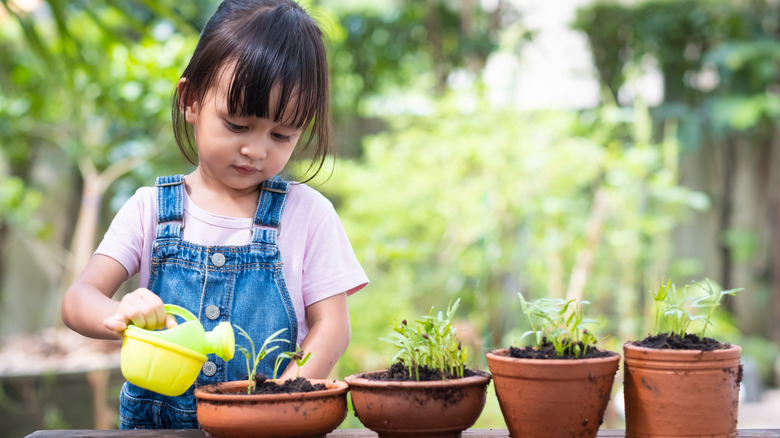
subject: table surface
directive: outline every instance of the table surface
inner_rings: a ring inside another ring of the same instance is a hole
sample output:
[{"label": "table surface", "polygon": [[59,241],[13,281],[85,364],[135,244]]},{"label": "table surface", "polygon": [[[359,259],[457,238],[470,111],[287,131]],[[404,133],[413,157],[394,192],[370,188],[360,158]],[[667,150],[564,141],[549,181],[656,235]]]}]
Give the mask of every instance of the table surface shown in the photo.
[{"label": "table surface", "polygon": [[[31,434],[26,438],[48,438],[61,437],[65,438],[82,437],[160,437],[164,438],[179,437],[206,437],[202,430],[41,430]],[[462,438],[496,438],[509,436],[506,429],[469,429],[462,433]],[[367,429],[338,429],[329,434],[325,438],[361,438],[376,437],[377,434]],[[746,429],[738,431],[737,438],[780,437],[780,429]],[[599,430],[597,438],[625,438],[625,430]]]}]

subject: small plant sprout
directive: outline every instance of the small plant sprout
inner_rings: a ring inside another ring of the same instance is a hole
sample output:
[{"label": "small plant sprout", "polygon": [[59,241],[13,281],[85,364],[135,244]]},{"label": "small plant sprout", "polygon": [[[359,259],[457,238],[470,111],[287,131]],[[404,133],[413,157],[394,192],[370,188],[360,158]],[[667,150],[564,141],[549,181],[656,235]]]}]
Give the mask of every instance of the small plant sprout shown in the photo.
[{"label": "small plant sprout", "polygon": [[[683,337],[687,334],[692,323],[696,321],[703,321],[703,326],[697,337],[703,339],[707,330],[712,324],[711,320],[715,310],[720,304],[721,299],[726,295],[734,295],[744,288],[740,288],[717,291],[712,285],[709,279],[705,278],[704,282],[695,283],[697,287],[705,292],[704,296],[696,297],[691,295],[692,285],[685,285],[680,293],[669,279],[664,285],[663,281],[657,292],[650,291],[655,303],[655,324],[653,334],[658,335],[663,331]],[[691,312],[691,308],[706,309],[706,315],[695,315]]]},{"label": "small plant sprout", "polygon": [[533,335],[536,349],[541,349],[546,342],[552,344],[558,357],[566,355],[578,357],[585,355],[590,348],[595,348],[597,340],[593,334],[583,327],[586,324],[591,324],[596,321],[584,318],[584,311],[582,306],[589,303],[588,301],[568,300],[552,298],[541,298],[534,301],[527,301],[522,294],[518,293],[522,309],[530,324],[531,330],[523,333],[522,337]]},{"label": "small plant sprout", "polygon": [[275,381],[277,378],[279,369],[283,360],[287,359],[291,359],[295,361],[298,368],[296,374],[296,378],[299,377],[301,367],[305,365],[305,364],[311,356],[311,352],[304,354],[300,347],[300,344],[296,344],[296,352],[289,351],[280,353],[277,357],[275,363],[273,380]]},{"label": "small plant sprout", "polygon": [[703,317],[693,315],[687,308],[686,305],[691,299],[688,295],[689,285],[683,287],[682,292],[679,292],[676,286],[669,280],[665,283],[661,282],[657,292],[650,291],[655,303],[655,319],[654,334],[658,334],[664,331],[684,337],[687,332],[688,328],[692,322]]},{"label": "small plant sprout", "polygon": [[665,285],[662,280],[657,292],[649,291],[652,296],[655,303],[655,312],[654,325],[653,332],[657,334],[660,330],[662,311],[661,313],[662,308],[661,303],[666,300],[669,293],[670,288],[674,287],[671,283],[669,279]]},{"label": "small plant sprout", "polygon": [[266,338],[259,350],[255,352],[255,345],[249,334],[241,327],[234,325],[240,335],[247,339],[251,347],[251,353],[245,348],[241,346],[238,347],[246,359],[248,378],[247,393],[250,394],[255,388],[256,383],[255,378],[258,364],[270,353],[280,347],[271,345],[272,343],[281,342],[290,343],[285,339],[276,338],[282,333],[288,329],[284,328],[277,331]]},{"label": "small plant sprout", "polygon": [[405,319],[395,327],[392,339],[380,339],[396,346],[397,350],[392,362],[398,361],[405,365],[410,375],[414,375],[416,380],[420,381],[419,368],[424,367],[438,371],[444,380],[449,376],[460,378],[464,377],[465,364],[468,354],[467,350],[458,340],[455,334],[456,330],[453,324],[453,318],[461,299],[457,299],[454,303],[450,304],[444,313],[440,311],[434,314],[434,307],[430,309],[429,314],[416,321],[418,328],[411,327]]},{"label": "small plant sprout", "polygon": [[698,287],[705,291],[707,294],[693,301],[693,307],[708,309],[706,317],[704,319],[704,324],[699,337],[704,338],[706,330],[711,324],[711,319],[713,315],[715,308],[720,305],[720,300],[726,295],[734,296],[738,292],[744,290],[744,288],[737,288],[716,292],[713,288],[709,278],[705,278],[706,287],[699,283]]}]

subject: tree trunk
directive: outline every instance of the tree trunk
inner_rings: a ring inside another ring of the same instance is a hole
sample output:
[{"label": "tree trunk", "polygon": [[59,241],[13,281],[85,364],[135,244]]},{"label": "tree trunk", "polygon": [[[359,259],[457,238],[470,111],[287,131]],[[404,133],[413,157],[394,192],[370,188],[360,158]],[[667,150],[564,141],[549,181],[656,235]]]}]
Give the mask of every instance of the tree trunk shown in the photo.
[{"label": "tree trunk", "polygon": [[718,232],[716,237],[719,241],[719,248],[721,256],[720,265],[720,277],[719,281],[724,289],[731,289],[731,284],[732,255],[730,246],[723,241],[725,234],[731,227],[731,223],[734,181],[734,172],[736,160],[736,148],[733,136],[728,136],[724,144],[724,157],[721,168],[722,180]]},{"label": "tree trunk", "polygon": [[432,54],[434,65],[434,70],[436,78],[436,91],[437,95],[443,94],[446,89],[446,82],[448,71],[445,61],[442,44],[441,26],[439,10],[439,0],[427,0],[426,5],[426,22],[428,41],[432,48]]},{"label": "tree trunk", "polygon": [[89,262],[96,247],[96,236],[98,229],[102,200],[106,191],[115,180],[143,162],[147,157],[132,157],[115,162],[101,173],[95,168],[90,160],[86,157],[78,164],[83,180],[81,203],[72,241],[69,259],[62,277],[62,284],[60,288],[61,296]]},{"label": "tree trunk", "polygon": [[95,248],[95,238],[97,231],[100,214],[100,207],[103,194],[103,190],[100,183],[99,175],[95,174],[84,175],[84,179],[80,209],[71,247],[71,256],[68,265],[68,271],[65,276],[66,283],[70,284],[75,278],[87,265]]},{"label": "tree trunk", "polygon": [[767,199],[767,213],[771,236],[771,255],[770,276],[771,280],[770,289],[770,303],[769,328],[770,338],[780,347],[780,134],[775,130],[769,154],[769,163]]},{"label": "tree trunk", "polygon": [[4,284],[5,274],[5,250],[7,246],[8,238],[10,227],[7,221],[0,221],[0,288],[2,288]]},{"label": "tree trunk", "polygon": [[744,291],[724,301],[738,318],[741,331],[746,335],[768,336],[769,315],[766,305],[768,289],[767,279],[771,276],[772,250],[772,223],[769,216],[771,209],[769,202],[772,190],[771,150],[773,145],[770,136],[763,134],[749,137],[743,136],[737,137],[736,150],[736,159],[732,166],[734,174],[733,181],[733,197],[731,202],[730,235],[726,244],[731,247],[730,282],[728,288],[743,287]]},{"label": "tree trunk", "polygon": [[576,261],[570,278],[566,295],[567,300],[575,299],[582,300],[584,288],[593,266],[593,262],[601,237],[601,231],[606,212],[609,204],[606,191],[599,185],[594,194],[590,213],[586,227],[585,234],[586,241],[584,246],[577,254]]}]

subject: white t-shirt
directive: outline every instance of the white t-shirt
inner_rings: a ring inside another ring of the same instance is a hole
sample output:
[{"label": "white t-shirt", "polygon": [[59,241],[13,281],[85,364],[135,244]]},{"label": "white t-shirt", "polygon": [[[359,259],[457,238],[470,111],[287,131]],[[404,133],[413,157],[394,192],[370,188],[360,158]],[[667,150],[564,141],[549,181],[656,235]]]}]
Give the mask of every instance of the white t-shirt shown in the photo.
[{"label": "white t-shirt", "polygon": [[[282,256],[284,279],[295,309],[298,321],[298,343],[302,342],[308,330],[305,321],[305,308],[311,304],[334,295],[345,292],[349,295],[358,291],[368,284],[367,276],[357,260],[341,223],[331,202],[321,194],[305,184],[291,184],[281,218],[277,242]],[[154,187],[144,187],[137,190],[116,215],[95,253],[109,256],[123,265],[128,273],[128,279],[139,273],[139,285],[145,287],[149,280],[151,255],[156,228],[156,191]],[[184,190],[184,223],[183,240],[202,245],[245,245],[251,242],[253,218],[236,218],[214,214],[194,204]]]}]

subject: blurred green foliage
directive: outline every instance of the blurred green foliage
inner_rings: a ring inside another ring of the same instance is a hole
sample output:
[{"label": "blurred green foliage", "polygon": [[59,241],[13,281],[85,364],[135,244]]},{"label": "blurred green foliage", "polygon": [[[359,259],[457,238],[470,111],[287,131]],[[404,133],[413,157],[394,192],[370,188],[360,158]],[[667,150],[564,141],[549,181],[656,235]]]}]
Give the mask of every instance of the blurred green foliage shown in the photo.
[{"label": "blurred green foliage", "polygon": [[330,58],[333,81],[333,99],[336,111],[365,115],[366,109],[360,102],[367,97],[397,93],[409,88],[418,90],[428,88],[444,91],[447,78],[452,71],[461,68],[481,69],[490,53],[496,49],[498,33],[489,23],[491,16],[483,9],[472,4],[471,10],[464,11],[469,2],[399,0],[352,8],[338,6],[338,2],[325,2],[327,6],[335,9],[338,15],[329,35],[333,48]]},{"label": "blurred green foliage", "polygon": [[[378,315],[371,309],[439,306],[460,296],[476,352],[517,342],[517,333],[526,330],[515,293],[520,289],[530,297],[563,297],[580,253],[593,250],[594,260],[585,296],[599,305],[599,312],[611,315],[609,332],[631,337],[639,334],[636,311],[642,304],[635,286],[663,271],[671,255],[668,234],[691,208],[706,208],[706,197],[676,185],[676,142],[653,143],[634,128],[648,118],[646,108],[605,107],[579,114],[571,112],[518,113],[481,106],[472,113],[461,114],[445,98],[433,117],[396,117],[387,132],[368,139],[362,159],[340,162],[333,176],[321,189],[338,202],[338,209],[360,259],[373,282],[369,290],[352,298],[353,324],[360,328],[353,345],[371,341],[373,329],[362,334],[365,324],[373,328],[381,319],[386,328],[392,327],[388,316]],[[593,200],[599,190],[604,193],[600,243],[590,249],[585,232],[593,219]],[[364,303],[357,296],[371,295]]]},{"label": "blurred green foliage", "polygon": [[[647,62],[658,67],[664,79],[664,104],[660,115],[680,117],[682,111],[688,111],[693,118],[683,119],[718,133],[730,130],[742,131],[775,121],[780,114],[780,97],[778,90],[780,67],[780,0],[689,0],[681,1],[652,0],[626,6],[612,1],[600,1],[579,10],[574,27],[587,35],[601,81],[616,99],[620,90]],[[696,146],[700,133],[688,139],[690,145]]]},{"label": "blurred green foliage", "polygon": [[[432,114],[421,116],[383,116],[390,129],[364,141],[363,157],[344,163],[324,188],[337,202],[361,258],[379,283],[404,285],[415,308],[425,308],[463,294],[486,338],[498,343],[510,324],[487,310],[506,307],[503,299],[521,289],[537,294],[563,295],[578,255],[587,245],[585,232],[598,190],[608,195],[608,212],[603,219],[601,248],[620,249],[630,257],[598,250],[587,288],[606,297],[627,295],[620,288],[634,289],[647,269],[663,270],[671,255],[669,242],[653,236],[667,236],[689,208],[706,209],[707,197],[678,186],[676,127],[672,122],[660,139],[644,107],[622,108],[612,104],[582,112],[524,114],[483,103],[479,86],[470,92],[481,103],[477,111],[460,111],[455,93],[437,93],[451,71],[466,68],[478,73],[498,44],[514,11],[487,11],[472,3],[395,1],[371,3],[306,2],[329,34],[335,100],[342,114],[366,115],[367,100],[412,89],[435,96]],[[24,170],[35,162],[37,148],[60,148],[69,167],[84,167],[84,156],[99,170],[125,159],[143,159],[146,165],[136,166],[111,189],[124,196],[159,173],[178,171],[183,167],[169,136],[168,119],[171,91],[201,27],[216,3],[134,2],[121,5],[97,0],[69,6],[53,0],[47,3],[49,14],[27,14],[4,2],[18,26],[8,16],[0,42],[4,75],[0,76],[2,91],[3,160],[33,188],[37,182]],[[685,74],[710,62],[722,71],[720,93],[734,100],[734,91],[744,88],[759,89],[776,79],[776,41],[769,39],[775,2],[648,2],[629,7],[601,2],[580,11],[576,26],[588,34],[603,81],[617,95],[629,65],[650,54],[656,56],[667,80],[666,98],[695,102],[702,93]],[[614,282],[613,266],[619,266],[625,281]],[[743,125],[753,120],[742,111]],[[764,107],[773,108],[769,96]]]}]

